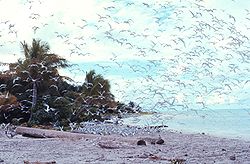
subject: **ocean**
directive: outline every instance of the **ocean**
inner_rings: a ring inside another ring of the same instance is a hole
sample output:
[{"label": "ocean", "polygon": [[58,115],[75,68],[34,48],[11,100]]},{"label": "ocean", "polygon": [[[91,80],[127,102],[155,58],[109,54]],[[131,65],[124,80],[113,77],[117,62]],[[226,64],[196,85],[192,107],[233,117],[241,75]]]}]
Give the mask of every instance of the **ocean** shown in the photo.
[{"label": "ocean", "polygon": [[189,110],[181,112],[172,113],[159,113],[148,115],[143,115],[131,117],[123,119],[123,123],[125,124],[143,126],[166,125],[168,130],[174,130],[185,133],[203,133],[214,136],[221,137],[236,139],[250,140],[250,109],[215,109],[217,110],[205,109],[207,110],[195,111],[191,111]]}]

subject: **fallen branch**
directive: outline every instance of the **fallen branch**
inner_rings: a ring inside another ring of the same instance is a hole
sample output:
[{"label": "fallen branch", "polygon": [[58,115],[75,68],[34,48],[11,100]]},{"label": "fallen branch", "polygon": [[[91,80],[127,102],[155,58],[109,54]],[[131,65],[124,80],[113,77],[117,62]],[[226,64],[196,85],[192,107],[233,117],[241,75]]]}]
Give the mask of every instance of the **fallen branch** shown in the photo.
[{"label": "fallen branch", "polygon": [[178,159],[180,158],[174,159],[161,157],[156,155],[150,154],[148,155],[144,154],[142,155],[132,156],[128,156],[124,158],[140,158],[154,160],[166,160],[171,162],[171,164],[185,164],[183,163],[187,160],[183,159]]},{"label": "fallen branch", "polygon": [[122,147],[117,145],[106,143],[98,143],[98,144],[101,148],[110,149],[118,149]]},{"label": "fallen branch", "polygon": [[24,164],[56,164],[56,161],[47,162],[43,162],[35,161],[37,162],[24,161]]}]

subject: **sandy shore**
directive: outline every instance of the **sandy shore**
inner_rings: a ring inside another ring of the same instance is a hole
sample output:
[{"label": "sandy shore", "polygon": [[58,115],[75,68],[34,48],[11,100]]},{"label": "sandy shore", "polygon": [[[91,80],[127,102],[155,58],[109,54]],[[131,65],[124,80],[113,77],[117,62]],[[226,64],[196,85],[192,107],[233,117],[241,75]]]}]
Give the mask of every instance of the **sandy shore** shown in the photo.
[{"label": "sandy shore", "polygon": [[[250,163],[250,141],[212,137],[202,134],[185,134],[168,131],[163,131],[151,134],[143,135],[138,134],[134,136],[130,136],[124,137],[116,135],[110,135],[102,139],[99,135],[87,136],[81,139],[63,138],[29,138],[17,135],[12,138],[8,138],[1,130],[0,139],[0,163],[9,164],[20,164],[26,161],[34,162],[38,161],[43,162],[50,162],[55,161],[60,164],[73,164],[90,163],[101,164],[112,163],[116,164],[139,163],[170,163],[176,161],[187,163],[209,163],[236,164],[234,163],[245,164]],[[159,135],[164,140],[164,144],[151,144],[152,140],[159,138]],[[141,139],[145,140],[147,145],[137,145],[137,141]]]}]

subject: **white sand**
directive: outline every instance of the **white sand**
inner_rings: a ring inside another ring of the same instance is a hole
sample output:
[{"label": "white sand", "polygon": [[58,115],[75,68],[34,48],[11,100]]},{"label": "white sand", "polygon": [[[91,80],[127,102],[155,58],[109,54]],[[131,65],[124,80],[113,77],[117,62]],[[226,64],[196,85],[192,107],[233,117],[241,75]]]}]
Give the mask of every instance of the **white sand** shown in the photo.
[{"label": "white sand", "polygon": [[[129,163],[171,163],[175,159],[184,159],[186,163],[212,163],[233,164],[237,163],[242,164],[250,164],[250,141],[236,140],[234,139],[218,138],[200,134],[185,134],[170,132],[162,132],[148,135],[128,137],[124,137],[112,135],[106,139],[101,139],[97,134],[96,137],[81,139],[68,139],[56,138],[36,139],[23,137],[19,135],[12,138],[7,138],[1,130],[0,139],[0,163],[9,164],[20,164],[24,161],[29,161],[33,162],[38,161],[55,161],[60,164],[70,164],[93,163],[100,164],[112,163],[116,164]],[[157,139],[160,135],[165,142],[163,145],[154,144],[154,145],[149,143],[149,138],[153,139]],[[147,146],[138,146],[136,143],[140,138],[146,138]]]}]

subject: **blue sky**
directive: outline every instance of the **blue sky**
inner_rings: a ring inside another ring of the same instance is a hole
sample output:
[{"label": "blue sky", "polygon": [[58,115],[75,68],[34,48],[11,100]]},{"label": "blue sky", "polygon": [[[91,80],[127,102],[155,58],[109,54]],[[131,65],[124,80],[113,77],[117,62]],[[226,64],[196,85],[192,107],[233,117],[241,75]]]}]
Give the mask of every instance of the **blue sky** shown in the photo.
[{"label": "blue sky", "polygon": [[42,0],[35,1],[29,0],[0,0],[0,48],[1,62],[13,62],[22,56],[20,50],[20,41],[25,40],[30,43],[33,38],[39,38],[49,43],[52,52],[59,54],[78,66],[67,70],[61,70],[61,73],[70,76],[77,81],[83,81],[84,73],[92,68],[110,80],[112,84],[112,91],[118,100],[125,101],[135,101],[148,110],[164,110],[220,108],[249,108],[250,92],[250,59],[249,55],[250,41],[250,2],[243,0],[205,0],[201,1],[189,0],[182,1],[170,0],[150,1],[130,0],[120,1],[102,0],[76,1]]}]

